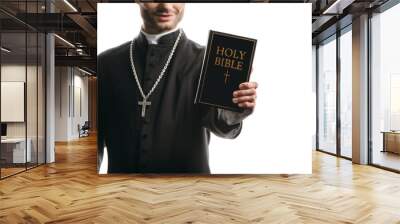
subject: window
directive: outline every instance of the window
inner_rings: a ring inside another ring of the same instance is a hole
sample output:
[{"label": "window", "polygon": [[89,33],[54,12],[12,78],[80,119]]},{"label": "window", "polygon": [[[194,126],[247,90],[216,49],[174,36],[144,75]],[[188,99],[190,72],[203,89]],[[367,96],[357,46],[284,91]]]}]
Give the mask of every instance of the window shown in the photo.
[{"label": "window", "polygon": [[345,157],[352,158],[352,36],[351,25],[342,31],[340,38],[340,145],[340,154]]},{"label": "window", "polygon": [[324,43],[319,45],[318,52],[318,149],[332,153],[336,153],[336,83],[336,36],[333,36]]},{"label": "window", "polygon": [[370,129],[372,144],[372,148],[370,156],[372,164],[396,170],[400,170],[400,65],[399,61],[400,55],[400,34],[398,30],[400,18],[400,6],[399,4],[379,14],[374,14],[371,20],[371,75],[371,97],[370,102],[372,110],[370,111],[371,123]]}]

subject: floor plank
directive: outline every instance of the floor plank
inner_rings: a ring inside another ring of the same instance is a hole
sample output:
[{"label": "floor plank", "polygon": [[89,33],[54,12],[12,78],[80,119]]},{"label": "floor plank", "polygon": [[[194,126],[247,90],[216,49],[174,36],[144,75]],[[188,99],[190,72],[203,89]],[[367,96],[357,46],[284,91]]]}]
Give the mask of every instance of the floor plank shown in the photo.
[{"label": "floor plank", "polygon": [[184,175],[180,176],[150,175],[122,175],[98,176],[96,170],[96,138],[94,136],[67,143],[56,143],[56,163],[42,166],[0,181],[0,223],[400,223],[400,175],[369,166],[356,165],[347,160],[341,159],[319,152],[313,152],[313,175],[228,175],[206,176]]}]

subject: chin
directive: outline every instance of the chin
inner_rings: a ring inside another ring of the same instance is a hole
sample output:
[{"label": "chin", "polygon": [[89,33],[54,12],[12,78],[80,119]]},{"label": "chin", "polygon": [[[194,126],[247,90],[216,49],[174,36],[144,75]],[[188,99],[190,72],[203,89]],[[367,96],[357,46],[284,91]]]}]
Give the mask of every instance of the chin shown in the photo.
[{"label": "chin", "polygon": [[176,27],[172,24],[159,24],[158,26],[160,31],[164,32],[167,31],[174,29]]}]

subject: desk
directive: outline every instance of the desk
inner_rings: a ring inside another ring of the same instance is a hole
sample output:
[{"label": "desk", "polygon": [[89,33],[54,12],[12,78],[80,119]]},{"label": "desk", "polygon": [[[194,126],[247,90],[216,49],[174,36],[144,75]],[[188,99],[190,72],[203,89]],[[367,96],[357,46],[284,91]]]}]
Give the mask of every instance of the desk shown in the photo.
[{"label": "desk", "polygon": [[380,132],[383,133],[383,148],[382,152],[390,152],[400,154],[400,131],[395,132],[393,131],[388,131],[384,132]]},{"label": "desk", "polygon": [[25,138],[7,138],[5,139],[1,139],[1,156],[6,162],[7,163],[20,163],[31,162],[31,145],[32,143],[30,138],[27,138],[27,142],[26,153],[25,150]]}]

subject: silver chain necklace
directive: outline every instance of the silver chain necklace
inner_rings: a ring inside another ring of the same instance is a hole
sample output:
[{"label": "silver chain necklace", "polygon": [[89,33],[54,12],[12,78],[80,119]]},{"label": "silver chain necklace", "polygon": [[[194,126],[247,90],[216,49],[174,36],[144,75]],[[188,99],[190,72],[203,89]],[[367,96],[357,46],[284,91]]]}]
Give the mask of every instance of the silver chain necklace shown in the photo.
[{"label": "silver chain necklace", "polygon": [[154,84],[148,93],[145,95],[139,81],[134,64],[133,57],[133,52],[134,38],[131,42],[130,47],[130,58],[131,66],[136,83],[143,99],[142,101],[138,101],[138,105],[142,107],[141,112],[141,117],[145,117],[146,109],[146,107],[151,105],[151,103],[148,99],[155,89],[163,77],[168,66],[175,52],[177,46],[182,34],[182,30],[180,28],[179,33],[179,34],[168,57],[167,61],[162,70],[159,76]]}]

